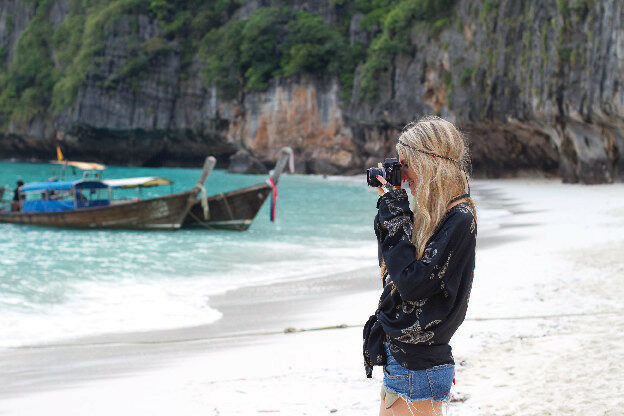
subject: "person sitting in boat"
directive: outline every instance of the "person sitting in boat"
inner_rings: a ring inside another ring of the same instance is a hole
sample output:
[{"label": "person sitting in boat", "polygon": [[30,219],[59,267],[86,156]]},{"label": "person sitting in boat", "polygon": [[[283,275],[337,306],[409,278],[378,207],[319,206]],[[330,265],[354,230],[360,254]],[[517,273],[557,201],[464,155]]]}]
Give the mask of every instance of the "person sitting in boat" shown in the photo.
[{"label": "person sitting in boat", "polygon": [[14,191],[14,195],[12,200],[11,209],[16,212],[21,210],[21,204],[20,197],[19,188],[24,185],[23,181],[19,180],[16,184],[16,187]]},{"label": "person sitting in boat", "polygon": [[60,192],[56,190],[52,190],[48,192],[48,199],[51,200],[57,200],[61,198]]},{"label": "person sitting in boat", "polygon": [[76,190],[76,198],[80,203],[84,203],[88,201],[87,197],[80,191],[78,190]]}]

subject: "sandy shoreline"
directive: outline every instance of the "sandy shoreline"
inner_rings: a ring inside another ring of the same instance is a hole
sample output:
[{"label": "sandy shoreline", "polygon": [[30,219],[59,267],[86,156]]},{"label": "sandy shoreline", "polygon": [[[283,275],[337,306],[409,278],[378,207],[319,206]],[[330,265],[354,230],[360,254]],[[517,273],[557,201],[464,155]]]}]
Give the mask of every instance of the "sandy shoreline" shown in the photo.
[{"label": "sandy shoreline", "polygon": [[0,350],[0,366],[4,370],[0,375],[0,410],[2,398],[72,386],[86,381],[125,375],[160,366],[178,358],[224,348],[230,345],[242,345],[253,344],[260,338],[284,333],[287,328],[303,329],[343,325],[361,325],[362,316],[355,316],[350,319],[338,319],[332,318],[340,309],[342,300],[346,297],[362,297],[375,299],[378,288],[375,278],[376,269],[371,267],[334,275],[289,282],[243,287],[210,297],[210,306],[222,312],[223,317],[217,321],[206,325],[168,330],[109,334],[66,340],[56,343]]},{"label": "sandy shoreline", "polygon": [[[0,351],[1,380],[0,415],[36,414],[44,408],[47,414],[134,414],[237,415],[273,413],[286,414],[377,414],[380,373],[376,368],[373,380],[365,380],[361,354],[361,325],[375,309],[380,285],[374,267],[331,276],[294,282],[242,288],[210,298],[210,305],[223,312],[223,318],[213,324],[183,329],[90,337],[43,348],[16,348]],[[622,414],[624,392],[620,386],[624,348],[624,307],[621,300],[624,293],[624,185],[564,185],[552,180],[475,181],[479,206],[501,210],[501,217],[493,223],[480,223],[475,281],[467,318],[453,340],[457,380],[448,414],[469,415]],[[312,328],[343,324],[354,327],[284,334],[285,327]]]}]

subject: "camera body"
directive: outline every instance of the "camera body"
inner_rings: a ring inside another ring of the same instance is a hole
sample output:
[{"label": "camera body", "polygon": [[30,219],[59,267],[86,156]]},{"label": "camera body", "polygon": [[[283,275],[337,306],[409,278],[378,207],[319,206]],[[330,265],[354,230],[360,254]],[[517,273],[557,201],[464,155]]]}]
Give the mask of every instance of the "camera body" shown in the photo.
[{"label": "camera body", "polygon": [[375,167],[367,169],[367,185],[374,187],[378,187],[382,186],[381,182],[375,177],[378,175],[382,176],[391,186],[401,186],[401,165],[397,158],[386,158],[381,167]]}]

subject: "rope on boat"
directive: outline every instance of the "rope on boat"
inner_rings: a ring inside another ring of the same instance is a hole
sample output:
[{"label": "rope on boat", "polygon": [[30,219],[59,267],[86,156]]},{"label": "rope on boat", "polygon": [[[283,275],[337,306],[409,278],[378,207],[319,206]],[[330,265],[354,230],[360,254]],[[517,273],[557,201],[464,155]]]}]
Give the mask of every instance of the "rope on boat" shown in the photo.
[{"label": "rope on boat", "polygon": [[204,217],[205,220],[208,220],[210,218],[209,205],[208,200],[207,193],[203,185],[199,183],[198,183],[194,186],[199,189],[199,196]]},{"label": "rope on boat", "polygon": [[[294,152],[292,148],[286,146],[281,148],[278,154],[279,156],[274,170],[270,174],[271,176],[264,182],[272,189],[272,194],[270,202],[270,221],[274,223],[276,216],[277,186],[278,180],[284,169],[287,162],[291,173],[295,173]],[[288,161],[284,158],[288,156]]]},{"label": "rope on boat", "polygon": [[222,193],[219,194],[224,204],[230,220],[235,220],[235,218],[227,200],[226,196]]}]

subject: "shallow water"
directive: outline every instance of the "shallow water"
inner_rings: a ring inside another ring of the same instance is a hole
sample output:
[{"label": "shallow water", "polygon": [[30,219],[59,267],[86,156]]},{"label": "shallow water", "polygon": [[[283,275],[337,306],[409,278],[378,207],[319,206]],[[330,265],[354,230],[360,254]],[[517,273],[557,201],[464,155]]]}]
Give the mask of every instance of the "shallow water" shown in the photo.
[{"label": "shallow water", "polygon": [[[221,313],[208,307],[208,296],[237,286],[286,279],[298,279],[376,264],[375,239],[371,224],[375,211],[376,192],[366,188],[362,179],[293,175],[283,175],[279,185],[276,222],[269,222],[269,202],[265,203],[248,231],[181,230],[176,232],[152,231],[70,230],[0,223],[0,346],[29,344],[98,333],[157,329],[202,324],[218,319]],[[145,198],[189,189],[196,181],[201,169],[108,167],[104,178],[147,176],[163,176],[175,181],[174,185],[144,189],[141,194],[135,191],[122,191],[128,196],[140,195]],[[58,169],[50,164],[0,163],[0,186],[13,188],[16,180],[41,181],[58,174]],[[221,170],[214,170],[206,184],[208,195],[262,182],[267,176],[228,174]]]}]

